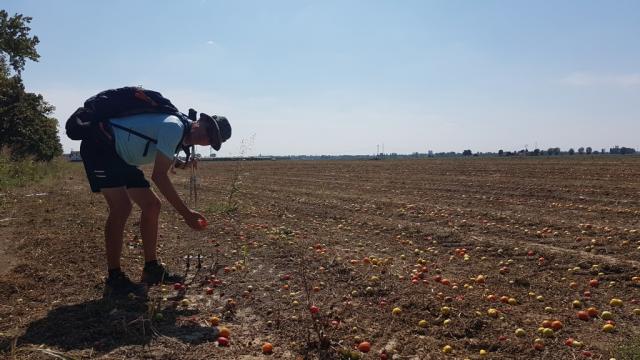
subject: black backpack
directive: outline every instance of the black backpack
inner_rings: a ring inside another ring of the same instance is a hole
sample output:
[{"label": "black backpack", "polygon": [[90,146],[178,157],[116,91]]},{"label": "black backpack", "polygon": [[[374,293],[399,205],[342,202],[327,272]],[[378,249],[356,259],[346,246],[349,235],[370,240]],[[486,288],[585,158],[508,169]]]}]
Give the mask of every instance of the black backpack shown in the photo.
[{"label": "black backpack", "polygon": [[[183,139],[191,128],[188,119],[195,121],[197,113],[193,109],[189,109],[189,116],[182,113],[167,99],[158,92],[137,87],[122,87],[101,92],[85,101],[84,106],[76,110],[67,121],[65,125],[66,135],[73,140],[80,140],[95,139],[113,144],[113,138],[110,133],[109,127],[116,127],[147,140],[143,156],[146,156],[150,143],[157,144],[157,140],[124,126],[107,123],[109,119],[147,113],[159,113],[175,115],[184,123]],[[190,154],[190,149],[182,145],[182,139],[177,147],[176,154],[181,148],[185,153],[188,161]]]}]

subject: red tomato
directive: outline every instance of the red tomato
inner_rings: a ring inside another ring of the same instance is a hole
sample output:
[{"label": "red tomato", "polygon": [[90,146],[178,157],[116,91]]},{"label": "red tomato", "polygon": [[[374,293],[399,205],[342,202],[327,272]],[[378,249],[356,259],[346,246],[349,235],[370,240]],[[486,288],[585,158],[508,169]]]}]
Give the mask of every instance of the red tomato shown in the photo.
[{"label": "red tomato", "polygon": [[358,346],[358,350],[364,353],[366,353],[370,351],[371,347],[370,343],[365,341],[363,342],[361,342]]},{"label": "red tomato", "polygon": [[228,339],[224,337],[220,337],[216,340],[218,341],[218,345],[221,346],[225,347],[229,345],[229,339]]},{"label": "red tomato", "polygon": [[273,346],[271,343],[265,342],[262,346],[262,352],[265,354],[271,354],[273,351]]}]

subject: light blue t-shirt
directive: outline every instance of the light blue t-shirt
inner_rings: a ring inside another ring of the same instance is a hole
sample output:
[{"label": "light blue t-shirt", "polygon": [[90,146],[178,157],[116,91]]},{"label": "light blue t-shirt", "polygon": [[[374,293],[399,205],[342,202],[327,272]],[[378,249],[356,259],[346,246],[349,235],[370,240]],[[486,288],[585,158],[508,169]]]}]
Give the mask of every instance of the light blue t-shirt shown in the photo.
[{"label": "light blue t-shirt", "polygon": [[149,113],[113,119],[110,120],[112,124],[116,124],[128,128],[157,140],[157,144],[150,143],[145,157],[143,155],[148,142],[149,141],[139,136],[113,126],[112,127],[115,139],[115,145],[118,155],[127,163],[134,166],[146,164],[154,162],[158,151],[170,159],[174,158],[176,149],[182,138],[184,126],[178,117],[172,115],[164,114]]}]

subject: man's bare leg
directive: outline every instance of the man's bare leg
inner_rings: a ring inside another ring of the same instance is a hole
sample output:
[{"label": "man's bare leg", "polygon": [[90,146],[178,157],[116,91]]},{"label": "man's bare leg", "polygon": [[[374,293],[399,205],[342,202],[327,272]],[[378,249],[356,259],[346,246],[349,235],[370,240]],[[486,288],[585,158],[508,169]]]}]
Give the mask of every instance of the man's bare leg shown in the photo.
[{"label": "man's bare leg", "polygon": [[151,189],[147,188],[131,188],[127,190],[130,197],[142,210],[140,223],[145,259],[145,265],[142,277],[142,282],[151,285],[162,283],[170,283],[183,282],[185,278],[177,274],[170,273],[165,266],[157,262],[157,249],[158,221],[160,213],[161,201]]},{"label": "man's bare leg", "polygon": [[157,260],[157,248],[158,222],[161,206],[161,202],[157,195],[149,188],[129,188],[127,190],[129,197],[141,208],[140,229],[142,237],[145,261],[146,262]]},{"label": "man's bare leg", "polygon": [[108,270],[119,269],[123,243],[123,236],[125,225],[132,208],[131,201],[125,187],[119,187],[117,188],[103,188],[101,191],[106,200],[109,207],[109,214],[105,226],[105,242]]},{"label": "man's bare leg", "polygon": [[120,262],[122,251],[124,229],[132,208],[132,204],[125,187],[120,187],[116,188],[103,188],[101,190],[109,206],[109,214],[105,228],[105,236],[106,254],[109,272],[105,287],[104,298],[118,298],[126,296],[130,299],[132,295],[139,298],[146,298],[147,289],[144,284],[136,284],[130,281],[128,277],[120,270]]}]

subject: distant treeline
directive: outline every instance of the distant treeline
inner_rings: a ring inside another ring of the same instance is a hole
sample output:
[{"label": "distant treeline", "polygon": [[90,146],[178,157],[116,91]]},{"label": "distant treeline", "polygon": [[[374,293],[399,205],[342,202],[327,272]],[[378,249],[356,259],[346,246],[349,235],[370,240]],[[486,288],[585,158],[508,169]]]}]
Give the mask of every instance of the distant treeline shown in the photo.
[{"label": "distant treeline", "polygon": [[366,155],[294,155],[276,156],[262,155],[246,157],[226,157],[200,158],[201,161],[232,161],[240,159],[247,161],[286,160],[371,160],[394,159],[426,158],[431,157],[460,157],[473,156],[492,157],[529,156],[591,155],[622,155],[637,154],[636,150],[632,148],[615,146],[607,151],[606,149],[594,150],[590,147],[582,148],[581,146],[577,151],[572,148],[565,151],[559,148],[550,148],[546,150],[535,149],[531,151],[527,149],[512,151],[499,150],[498,152],[473,152],[469,149],[462,152],[437,152],[429,151],[425,153],[416,152],[409,154],[385,153]]},{"label": "distant treeline", "polygon": [[548,150],[535,149],[533,150],[523,149],[515,151],[505,151],[501,149],[496,153],[474,153],[470,150],[464,150],[461,155],[466,156],[492,155],[503,156],[547,156],[570,155],[596,155],[605,154],[622,155],[635,154],[636,150],[633,148],[614,146],[607,151],[604,147],[600,150],[594,150],[590,147],[581,147],[576,150],[572,148],[565,151],[558,147],[546,149]]}]

